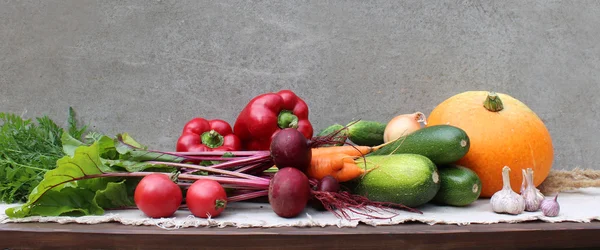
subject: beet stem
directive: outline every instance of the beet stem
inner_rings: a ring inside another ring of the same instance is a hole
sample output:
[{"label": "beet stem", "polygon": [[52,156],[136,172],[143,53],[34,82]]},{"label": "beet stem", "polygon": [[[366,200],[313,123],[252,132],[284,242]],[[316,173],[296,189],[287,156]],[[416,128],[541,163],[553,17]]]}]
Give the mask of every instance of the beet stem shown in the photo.
[{"label": "beet stem", "polygon": [[249,193],[232,196],[228,198],[228,202],[237,202],[251,199],[261,197],[267,196],[268,194],[268,190],[260,190],[262,191],[257,191]]},{"label": "beet stem", "polygon": [[174,155],[172,156],[180,157],[186,160],[191,161],[189,160],[200,161],[231,161],[238,160],[241,158],[239,157],[231,157],[211,156],[184,156]]},{"label": "beet stem", "polygon": [[[260,163],[255,163],[235,170],[234,172],[245,173],[251,172],[249,171],[257,168],[264,165],[266,163],[264,162],[258,162]],[[271,166],[271,164],[269,164],[269,169]]]},{"label": "beet stem", "polygon": [[230,184],[237,185],[243,187],[253,187],[257,188],[268,189],[269,185],[269,180],[263,178],[255,177],[259,179],[253,180],[229,177],[211,176],[194,175],[188,174],[179,174],[178,177],[179,179],[190,180],[194,180],[209,179],[214,180],[222,184]]},{"label": "beet stem", "polygon": [[178,163],[165,162],[155,161],[146,162],[150,164],[173,166],[173,167],[193,169],[197,170],[204,171],[221,174],[242,178],[253,180],[263,180],[259,177],[242,173],[215,168],[212,166],[206,167],[192,164]]},{"label": "beet stem", "polygon": [[161,153],[169,154],[177,156],[222,156],[227,153],[230,153],[234,155],[233,159],[234,158],[244,156],[251,156],[269,154],[269,151],[264,150],[262,151],[216,151],[194,152],[169,152],[153,151],[149,150],[150,152]]},{"label": "beet stem", "polygon": [[271,162],[266,162],[268,163],[263,163],[254,168],[252,168],[242,172],[253,175],[258,175],[269,169],[273,166],[273,163]]},{"label": "beet stem", "polygon": [[243,165],[257,163],[268,162],[271,158],[270,154],[262,154],[248,157],[244,157],[240,159],[230,161],[217,164],[209,166],[212,168],[220,169],[238,166],[242,166]]}]

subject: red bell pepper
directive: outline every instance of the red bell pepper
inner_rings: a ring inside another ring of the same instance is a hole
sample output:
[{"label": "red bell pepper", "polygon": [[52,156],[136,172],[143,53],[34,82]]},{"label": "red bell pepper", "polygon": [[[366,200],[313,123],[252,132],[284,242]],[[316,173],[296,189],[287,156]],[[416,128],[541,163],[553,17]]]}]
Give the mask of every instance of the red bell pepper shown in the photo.
[{"label": "red bell pepper", "polygon": [[230,124],[220,119],[208,120],[201,118],[195,118],[191,120],[184,126],[183,131],[177,142],[176,151],[181,152],[192,152],[215,151],[237,151],[241,149],[241,141],[233,132]]},{"label": "red bell pepper", "polygon": [[313,128],[308,118],[309,112],[307,104],[293,92],[289,90],[282,90],[276,93],[267,93],[254,97],[240,113],[234,125],[234,133],[239,137],[242,142],[242,149],[247,150],[268,150],[273,136],[279,131],[286,128],[294,128],[301,132],[309,140],[313,134]]}]

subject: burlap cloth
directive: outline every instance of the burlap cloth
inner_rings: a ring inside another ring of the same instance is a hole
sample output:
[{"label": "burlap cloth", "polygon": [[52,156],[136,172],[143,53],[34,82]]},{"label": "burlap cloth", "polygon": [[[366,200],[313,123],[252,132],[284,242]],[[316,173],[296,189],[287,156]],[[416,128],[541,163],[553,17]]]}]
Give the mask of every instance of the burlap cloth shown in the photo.
[{"label": "burlap cloth", "polygon": [[[127,225],[140,225],[156,226],[167,229],[174,229],[190,227],[202,227],[206,226],[223,227],[231,226],[240,228],[255,227],[322,227],[326,226],[349,227],[354,227],[361,223],[374,226],[381,225],[391,225],[414,221],[429,224],[453,224],[458,225],[504,223],[514,223],[526,221],[565,222],[589,222],[595,220],[600,220],[600,188],[584,188],[579,190],[562,192],[558,198],[561,208],[559,217],[545,217],[541,211],[535,212],[528,212],[518,215],[497,214],[492,211],[488,199],[481,199],[466,207],[437,206],[428,204],[419,208],[424,214],[419,214],[398,210],[396,212],[397,216],[390,219],[370,219],[358,214],[350,214],[354,218],[349,220],[336,217],[328,211],[320,212],[308,207],[300,217],[289,219],[281,218],[274,214],[268,204],[256,203],[230,203],[225,211],[218,218],[208,219],[202,219],[194,217],[186,210],[179,210],[172,218],[154,219],[147,218],[137,209],[107,211],[105,215],[97,216],[69,217],[65,216],[53,217],[43,217],[37,216],[19,219],[9,219],[4,213],[5,209],[16,204],[0,204],[0,223],[44,222],[93,224],[111,222],[117,222]],[[381,216],[389,216],[393,214],[381,214]]]}]

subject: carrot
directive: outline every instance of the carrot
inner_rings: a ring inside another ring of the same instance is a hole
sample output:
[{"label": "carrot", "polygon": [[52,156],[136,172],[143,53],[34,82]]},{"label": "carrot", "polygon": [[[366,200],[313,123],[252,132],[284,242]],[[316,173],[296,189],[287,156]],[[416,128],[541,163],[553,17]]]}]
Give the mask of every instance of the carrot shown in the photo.
[{"label": "carrot", "polygon": [[338,171],[334,177],[339,181],[337,182],[344,182],[352,180],[364,174],[365,170],[359,167],[355,162],[350,162],[352,163],[345,162],[343,168],[339,171]]},{"label": "carrot", "polygon": [[306,172],[307,172],[308,177],[320,180],[326,176],[330,175],[340,182],[348,181],[358,177],[364,173],[364,169],[360,168],[355,162],[355,160],[358,156],[341,153],[336,153],[324,154],[322,153],[311,158],[311,163]]},{"label": "carrot", "polygon": [[351,145],[311,148],[311,162],[306,172],[309,178],[321,179],[328,175],[330,175],[335,178],[340,182],[348,181],[356,178],[365,173],[365,170],[360,167],[356,164],[355,160],[381,148],[387,144],[387,143],[373,147],[367,146],[357,146]]},{"label": "carrot", "polygon": [[352,146],[346,145],[348,146],[338,146],[324,147],[312,148],[312,155],[313,157],[322,155],[337,154],[344,154],[350,156],[360,156],[365,155],[375,150],[374,149],[373,147],[365,146]]},{"label": "carrot", "polygon": [[345,154],[351,156],[363,156],[372,152],[376,151],[385,146],[395,141],[391,141],[389,142],[375,146],[370,146],[348,145],[340,146],[318,147],[312,148],[312,155],[314,156],[316,155],[340,153]]}]

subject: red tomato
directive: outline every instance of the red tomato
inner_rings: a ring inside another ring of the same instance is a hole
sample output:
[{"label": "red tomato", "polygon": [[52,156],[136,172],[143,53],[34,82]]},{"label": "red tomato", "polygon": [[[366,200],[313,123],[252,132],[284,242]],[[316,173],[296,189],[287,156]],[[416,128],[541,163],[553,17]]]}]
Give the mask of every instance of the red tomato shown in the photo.
[{"label": "red tomato", "polygon": [[138,208],[139,209],[148,216],[154,218],[168,217],[172,216],[181,204],[183,199],[180,187],[171,180],[167,174],[152,174],[151,175],[145,176],[138,184],[135,190],[134,197],[135,202]]},{"label": "red tomato", "polygon": [[193,215],[200,218],[217,217],[225,209],[227,202],[227,196],[225,190],[217,181],[211,180],[197,180],[188,188],[186,196],[186,201],[188,208]]}]

